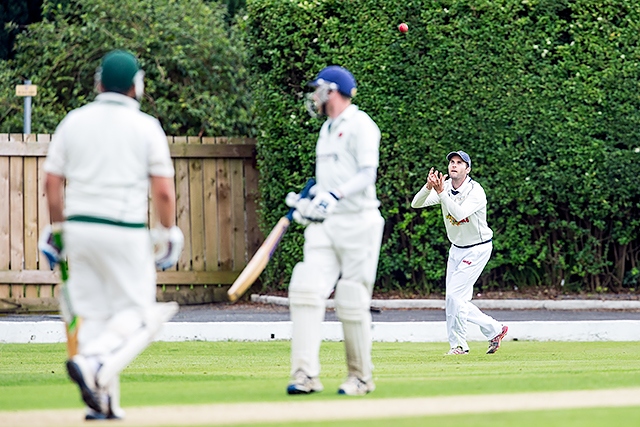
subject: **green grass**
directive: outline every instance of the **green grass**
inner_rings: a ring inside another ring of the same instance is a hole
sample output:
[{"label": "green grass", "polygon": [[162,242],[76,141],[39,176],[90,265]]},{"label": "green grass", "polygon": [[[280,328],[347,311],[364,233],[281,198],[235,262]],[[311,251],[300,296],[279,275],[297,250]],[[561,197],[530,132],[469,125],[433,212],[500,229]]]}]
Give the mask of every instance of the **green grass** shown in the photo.
[{"label": "green grass", "polygon": [[[598,342],[586,343],[509,341],[494,355],[483,354],[485,343],[473,343],[471,355],[454,357],[442,355],[447,349],[444,343],[374,343],[374,355],[376,392],[364,398],[445,396],[450,395],[596,389],[640,386],[639,344],[635,342]],[[181,343],[154,343],[122,373],[122,407],[148,405],[286,401],[295,399],[285,394],[289,371],[289,342],[185,342]],[[64,368],[65,344],[0,344],[0,410],[16,410],[82,407],[76,387],[68,380]],[[439,427],[459,425],[496,425],[552,425],[545,419],[564,419],[565,425],[605,425],[592,422],[606,416],[601,414],[619,414],[620,422],[629,425],[627,420],[640,418],[640,408],[620,408],[565,411],[545,411],[510,413],[436,417],[429,417],[429,425],[436,422]],[[321,378],[327,391],[315,395],[294,397],[300,400],[327,400],[339,398],[335,392],[346,374],[343,343],[324,342],[321,351],[322,371]],[[393,420],[393,426],[424,425],[426,418]],[[367,426],[391,425],[389,420],[366,421]],[[522,420],[530,416],[539,421],[531,424]],[[311,424],[317,426],[342,424],[333,422]],[[366,424],[349,420],[350,427]],[[299,426],[301,422],[286,425]]]}]

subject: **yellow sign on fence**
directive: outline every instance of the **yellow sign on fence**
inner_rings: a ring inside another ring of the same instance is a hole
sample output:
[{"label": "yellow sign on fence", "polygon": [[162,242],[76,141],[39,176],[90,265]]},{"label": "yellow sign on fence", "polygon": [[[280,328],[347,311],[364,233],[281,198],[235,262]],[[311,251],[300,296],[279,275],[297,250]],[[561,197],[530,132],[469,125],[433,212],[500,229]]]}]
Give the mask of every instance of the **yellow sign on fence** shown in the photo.
[{"label": "yellow sign on fence", "polygon": [[37,94],[37,85],[16,85],[16,96],[36,96]]}]

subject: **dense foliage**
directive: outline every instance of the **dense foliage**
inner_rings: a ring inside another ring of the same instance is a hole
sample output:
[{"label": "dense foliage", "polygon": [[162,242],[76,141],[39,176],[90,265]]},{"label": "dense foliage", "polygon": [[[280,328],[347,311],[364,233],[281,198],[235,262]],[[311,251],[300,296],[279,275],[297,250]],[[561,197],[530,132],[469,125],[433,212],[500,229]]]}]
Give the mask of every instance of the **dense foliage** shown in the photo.
[{"label": "dense foliage", "polygon": [[[11,57],[12,49],[14,40],[19,28],[41,20],[41,12],[42,0],[2,0],[0,3],[0,60],[4,60]],[[11,23],[16,24],[8,28],[5,28],[6,23]]]},{"label": "dense foliage", "polygon": [[[442,290],[448,245],[439,209],[412,210],[409,202],[422,185],[431,166],[446,170],[445,153],[461,148],[470,153],[473,163],[472,176],[484,185],[488,196],[489,223],[495,232],[493,257],[481,281],[484,289],[547,285],[560,289],[595,292],[633,290],[639,285],[640,188],[635,180],[640,173],[640,44],[640,3],[629,0],[451,0],[392,2],[384,0],[316,1],[249,0],[245,26],[254,81],[253,86],[259,120],[259,162],[264,226],[268,229],[282,213],[284,194],[301,186],[314,170],[314,143],[322,121],[310,119],[301,103],[306,83],[326,64],[346,65],[360,82],[355,103],[372,116],[383,132],[378,193],[387,223],[379,269],[378,289],[425,293]],[[301,258],[301,226],[293,227],[268,269],[269,282],[284,287],[293,264]],[[399,23],[408,22],[409,32],[403,35],[396,28]]]},{"label": "dense foliage", "polygon": [[[159,118],[168,134],[254,135],[250,87],[257,105],[263,228],[268,229],[285,210],[282,200],[287,191],[300,187],[314,171],[314,147],[321,120],[309,118],[302,103],[307,83],[324,65],[341,64],[352,70],[360,85],[355,102],[377,122],[383,132],[378,190],[387,224],[380,263],[378,289],[422,293],[441,292],[448,244],[438,209],[411,210],[410,200],[423,183],[430,166],[446,169],[445,153],[459,148],[470,152],[473,162],[472,176],[483,184],[489,197],[489,222],[495,233],[494,254],[481,283],[484,289],[546,285],[572,291],[625,291],[640,288],[640,190],[634,179],[640,172],[640,90],[640,5],[630,0],[451,0],[392,2],[381,0],[249,0],[245,16],[233,17],[245,7],[245,0],[111,0],[13,0],[0,3],[3,21],[12,22],[0,35],[0,69],[0,133],[22,131],[22,99],[15,97],[14,86],[28,78],[40,87],[34,102],[32,132],[51,133],[64,114],[94,98],[93,75],[102,55],[113,48],[127,48],[139,56],[146,73],[147,93],[141,108]],[[293,265],[301,258],[302,227],[293,226],[269,267],[266,281],[273,289],[284,287]],[[410,32],[403,34],[397,30],[399,22],[408,22]],[[251,86],[247,85],[247,63],[251,69]],[[38,17],[33,5],[44,4]]]},{"label": "dense foliage", "polygon": [[[65,1],[45,0],[43,8],[44,21],[31,25],[16,36],[14,59],[0,62],[0,132],[22,132],[22,99],[15,96],[15,85],[29,79],[38,86],[38,94],[33,103],[32,133],[50,133],[69,110],[81,106],[94,97],[93,76],[102,56],[113,48],[128,49],[138,56],[146,73],[146,95],[141,108],[160,119],[166,133],[184,135],[252,135],[254,131],[244,63],[244,50],[225,22],[227,7],[219,3],[200,0],[71,0]],[[16,23],[9,30],[18,28]]]}]

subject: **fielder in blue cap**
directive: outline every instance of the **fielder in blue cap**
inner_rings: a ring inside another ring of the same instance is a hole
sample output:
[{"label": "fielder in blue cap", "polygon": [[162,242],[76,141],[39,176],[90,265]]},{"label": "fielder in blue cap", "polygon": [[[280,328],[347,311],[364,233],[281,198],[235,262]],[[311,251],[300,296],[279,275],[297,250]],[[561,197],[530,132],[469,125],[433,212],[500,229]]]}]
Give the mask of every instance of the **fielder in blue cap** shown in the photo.
[{"label": "fielder in blue cap", "polygon": [[471,302],[474,285],[489,260],[492,250],[492,230],[487,226],[486,215],[487,198],[484,190],[480,184],[469,176],[471,169],[471,158],[465,151],[451,151],[446,157],[448,161],[448,175],[444,175],[433,168],[429,172],[427,182],[414,197],[411,206],[415,209],[440,204],[447,235],[452,244],[449,253],[446,271],[446,323],[450,349],[447,355],[464,355],[469,353],[469,346],[466,339],[468,322],[477,325],[489,341],[488,354],[496,353],[509,328],[483,312]]}]

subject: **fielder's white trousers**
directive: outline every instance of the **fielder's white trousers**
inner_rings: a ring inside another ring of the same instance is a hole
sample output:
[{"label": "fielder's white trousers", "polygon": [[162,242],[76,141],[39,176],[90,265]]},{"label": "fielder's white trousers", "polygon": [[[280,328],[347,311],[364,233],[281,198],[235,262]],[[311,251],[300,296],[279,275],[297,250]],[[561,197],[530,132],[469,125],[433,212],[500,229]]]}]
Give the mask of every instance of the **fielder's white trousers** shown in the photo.
[{"label": "fielder's white trousers", "polygon": [[489,339],[493,338],[501,332],[502,326],[499,322],[484,313],[471,302],[473,295],[473,287],[489,260],[492,250],[492,243],[491,242],[468,248],[459,248],[452,245],[449,252],[446,276],[446,320],[448,337],[451,348],[459,346],[466,350],[470,350],[467,341],[467,324],[471,323],[479,326],[482,333]]}]

